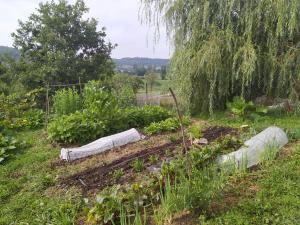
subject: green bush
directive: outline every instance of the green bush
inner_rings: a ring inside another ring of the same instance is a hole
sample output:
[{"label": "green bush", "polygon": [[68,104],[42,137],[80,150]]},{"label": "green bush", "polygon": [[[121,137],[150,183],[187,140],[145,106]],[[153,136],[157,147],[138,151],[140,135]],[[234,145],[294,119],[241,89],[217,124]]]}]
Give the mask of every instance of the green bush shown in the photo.
[{"label": "green bush", "polygon": [[[147,135],[151,135],[169,131],[175,131],[179,129],[180,128],[180,124],[178,119],[176,118],[169,118],[165,120],[160,122],[154,122],[144,129],[145,134]],[[183,121],[184,125],[189,125],[190,123],[190,122],[189,118],[185,117],[184,117]]]},{"label": "green bush", "polygon": [[35,90],[31,92],[22,97],[15,95],[16,94],[7,96],[3,95],[0,95],[0,131],[6,129],[18,129],[18,130],[26,128],[34,128],[38,127],[42,125],[44,121],[44,112],[40,109],[36,109],[35,97],[40,90]]},{"label": "green bush", "polygon": [[103,104],[103,107],[87,109],[82,112],[76,112],[70,115],[65,115],[54,119],[49,125],[48,130],[49,138],[54,141],[64,143],[83,143],[112,134],[126,130],[130,128],[141,128],[151,123],[151,121],[159,121],[169,117],[171,115],[168,111],[157,106],[148,106],[141,108],[136,107],[125,110],[120,110],[110,103],[108,104]]},{"label": "green bush", "polygon": [[53,105],[54,111],[57,116],[68,115],[77,111],[81,109],[81,101],[80,96],[77,91],[77,90],[70,88],[66,89],[58,90],[55,94],[53,98]]},{"label": "green bush", "polygon": [[159,106],[145,106],[143,107],[136,107],[130,108],[125,110],[124,115],[126,119],[128,122],[128,126],[130,127],[141,128],[145,128],[143,127],[148,126],[153,122],[158,122],[166,119],[171,117],[172,115],[168,110],[163,108]]},{"label": "green bush", "polygon": [[106,124],[93,114],[86,111],[80,112],[78,111],[70,115],[66,115],[59,117],[55,118],[49,125],[48,130],[48,134],[50,139],[57,142],[70,143],[84,143],[91,140],[104,136],[107,132],[106,131]]},{"label": "green bush", "polygon": [[10,156],[12,150],[14,150],[23,146],[25,144],[19,142],[13,137],[8,136],[4,136],[4,135],[0,133],[0,164],[7,158]]}]

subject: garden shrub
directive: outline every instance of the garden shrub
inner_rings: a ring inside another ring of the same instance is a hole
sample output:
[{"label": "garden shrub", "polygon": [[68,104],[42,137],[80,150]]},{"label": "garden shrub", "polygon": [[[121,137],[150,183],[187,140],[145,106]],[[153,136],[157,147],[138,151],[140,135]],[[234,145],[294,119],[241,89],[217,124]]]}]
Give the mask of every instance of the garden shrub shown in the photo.
[{"label": "garden shrub", "polygon": [[81,101],[80,96],[77,91],[77,90],[70,88],[67,89],[57,90],[53,98],[53,104],[54,112],[57,116],[68,115],[77,111],[81,109]]},{"label": "garden shrub", "polygon": [[109,103],[107,104],[102,104],[103,107],[91,107],[80,112],[76,112],[70,115],[65,115],[54,119],[49,125],[48,130],[49,138],[54,141],[65,143],[85,143],[89,141],[132,128],[142,128],[148,125],[153,121],[159,121],[170,117],[170,113],[166,110],[158,106],[148,106],[141,108],[136,107],[124,110],[119,109],[113,104]]},{"label": "garden shrub", "polygon": [[44,112],[40,109],[35,108],[36,106],[35,97],[40,90],[35,90],[31,92],[22,97],[15,95],[10,95],[6,96],[4,95],[0,95],[0,131],[6,129],[18,129],[18,130],[26,128],[36,128],[42,125],[44,121]]},{"label": "garden shrub", "polygon": [[173,115],[168,110],[159,106],[146,106],[142,107],[135,107],[127,109],[126,109],[124,113],[129,126],[129,127],[142,128],[149,125],[153,122],[158,122],[166,119],[171,117]]},{"label": "garden shrub", "polygon": [[93,114],[86,111],[80,112],[78,111],[70,115],[66,115],[59,117],[55,118],[49,125],[48,130],[48,134],[50,139],[58,142],[69,143],[84,143],[90,140],[96,139],[98,137],[104,136],[106,133],[106,124],[98,118]]}]

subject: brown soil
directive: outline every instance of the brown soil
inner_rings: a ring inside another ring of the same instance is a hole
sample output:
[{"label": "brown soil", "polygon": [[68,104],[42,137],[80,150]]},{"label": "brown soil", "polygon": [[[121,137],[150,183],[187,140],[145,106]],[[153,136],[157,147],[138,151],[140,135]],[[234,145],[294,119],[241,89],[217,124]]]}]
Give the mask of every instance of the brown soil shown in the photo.
[{"label": "brown soil", "polygon": [[221,137],[231,134],[237,134],[237,129],[229,127],[217,126],[212,126],[203,131],[203,138],[205,138],[210,142],[214,141],[220,138]]},{"label": "brown soil", "polygon": [[101,189],[105,187],[113,184],[114,182],[111,172],[118,169],[122,169],[125,174],[132,171],[132,167],[131,165],[135,160],[139,159],[144,161],[144,168],[152,164],[149,161],[149,156],[154,155],[158,155],[160,160],[166,159],[166,151],[174,151],[181,142],[179,139],[178,141],[161,145],[156,147],[150,147],[138,152],[129,154],[118,159],[108,164],[89,169],[83,171],[76,174],[63,179],[61,183],[62,185],[71,186],[79,186],[83,188],[83,190],[88,191],[95,189]]}]

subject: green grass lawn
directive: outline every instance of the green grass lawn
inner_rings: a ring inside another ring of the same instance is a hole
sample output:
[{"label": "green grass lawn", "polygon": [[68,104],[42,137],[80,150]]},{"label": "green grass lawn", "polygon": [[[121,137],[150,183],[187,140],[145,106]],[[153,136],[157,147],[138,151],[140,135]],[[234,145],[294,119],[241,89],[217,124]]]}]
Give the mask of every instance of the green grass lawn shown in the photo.
[{"label": "green grass lawn", "polygon": [[58,190],[52,187],[56,184],[60,171],[51,168],[51,161],[58,158],[59,150],[52,147],[47,140],[45,135],[42,130],[21,132],[19,138],[27,141],[32,146],[24,150],[20,151],[0,166],[0,224],[6,225],[11,224],[35,224],[39,225],[44,224],[73,224],[78,210],[81,203],[81,197],[76,191],[70,190]]},{"label": "green grass lawn", "polygon": [[[258,170],[248,174],[238,180],[235,184],[230,186],[231,189],[228,194],[232,197],[224,201],[220,201],[219,204],[222,204],[225,209],[227,204],[233,204],[232,206],[213,216],[213,218],[206,221],[206,224],[234,224],[238,225],[257,224],[299,224],[300,218],[300,143],[294,143],[289,147],[287,155],[283,156],[278,159],[271,162]],[[235,202],[237,198],[239,200]]]}]

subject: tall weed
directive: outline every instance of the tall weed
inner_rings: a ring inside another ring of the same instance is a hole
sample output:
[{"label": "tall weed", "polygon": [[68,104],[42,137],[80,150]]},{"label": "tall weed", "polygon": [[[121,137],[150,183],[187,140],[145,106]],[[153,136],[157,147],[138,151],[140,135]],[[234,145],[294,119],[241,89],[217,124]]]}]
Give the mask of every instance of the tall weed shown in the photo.
[{"label": "tall weed", "polygon": [[53,104],[54,112],[56,115],[57,116],[68,115],[77,111],[81,109],[82,104],[81,103],[80,95],[78,94],[77,90],[70,88],[66,89],[58,90],[55,94],[53,98]]}]

